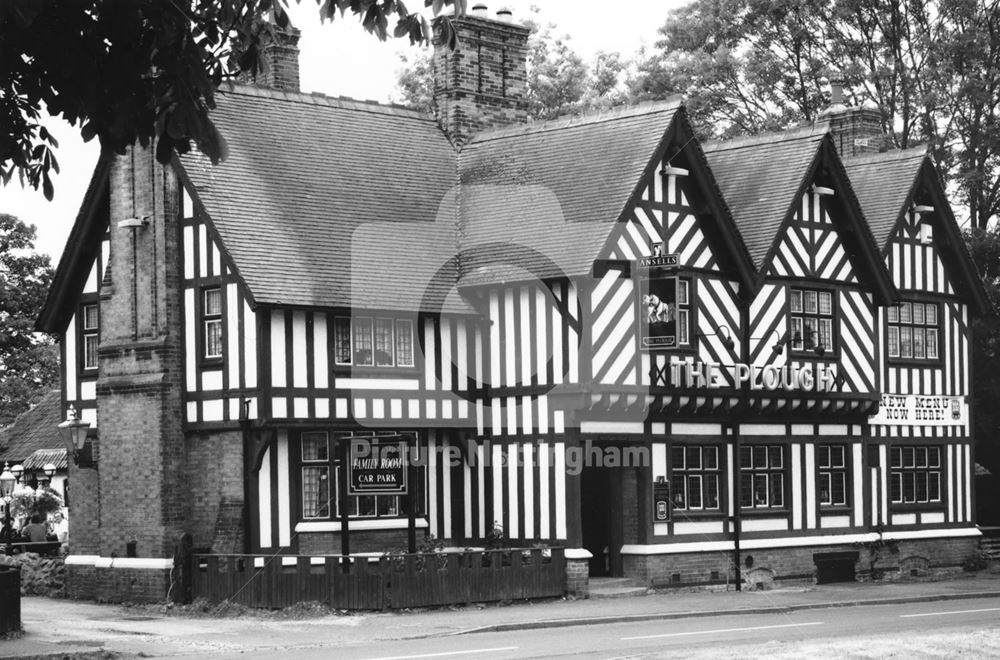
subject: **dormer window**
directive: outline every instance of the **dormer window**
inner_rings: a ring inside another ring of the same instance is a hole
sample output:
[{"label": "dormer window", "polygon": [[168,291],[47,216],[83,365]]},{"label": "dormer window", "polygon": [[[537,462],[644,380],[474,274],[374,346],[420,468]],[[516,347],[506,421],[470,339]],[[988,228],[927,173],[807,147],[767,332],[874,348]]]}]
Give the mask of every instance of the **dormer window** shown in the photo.
[{"label": "dormer window", "polygon": [[939,340],[940,332],[938,304],[911,301],[897,306],[888,307],[886,311],[887,329],[887,354],[890,359],[933,361],[939,360]]},{"label": "dormer window", "polygon": [[820,353],[834,349],[833,321],[834,317],[833,292],[800,288],[791,288],[789,300],[790,322],[789,332],[792,350],[803,351],[815,351]]}]

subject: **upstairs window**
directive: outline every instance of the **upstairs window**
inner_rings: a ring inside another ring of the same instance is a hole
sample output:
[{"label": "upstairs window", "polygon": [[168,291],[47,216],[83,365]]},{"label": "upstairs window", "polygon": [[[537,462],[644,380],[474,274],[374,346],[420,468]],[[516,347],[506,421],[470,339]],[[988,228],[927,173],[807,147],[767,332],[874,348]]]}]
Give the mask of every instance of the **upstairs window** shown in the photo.
[{"label": "upstairs window", "polygon": [[833,333],[834,305],[832,292],[794,288],[790,292],[789,304],[790,318],[790,336],[792,349],[802,351],[818,349],[829,351],[834,350]]},{"label": "upstairs window", "polygon": [[98,357],[97,352],[99,340],[99,308],[97,304],[84,304],[82,308],[81,315],[82,365],[84,370],[96,370],[98,366]]},{"label": "upstairs window", "polygon": [[334,336],[335,362],[340,365],[383,367],[414,367],[413,322],[408,319],[397,319],[389,317],[359,317],[339,317],[335,319]]},{"label": "upstairs window", "polygon": [[939,339],[940,333],[938,304],[934,303],[905,302],[898,306],[888,307],[886,312],[887,326],[887,353],[890,358],[922,360],[939,360]]},{"label": "upstairs window", "polygon": [[202,319],[203,325],[203,357],[207,359],[218,359],[223,357],[222,297],[221,288],[211,288],[203,291]]}]

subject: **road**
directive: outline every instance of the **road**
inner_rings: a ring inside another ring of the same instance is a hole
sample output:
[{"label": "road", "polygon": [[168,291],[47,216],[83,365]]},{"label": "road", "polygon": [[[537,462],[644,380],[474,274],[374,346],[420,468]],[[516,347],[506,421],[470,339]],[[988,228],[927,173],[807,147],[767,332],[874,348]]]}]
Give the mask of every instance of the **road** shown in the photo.
[{"label": "road", "polygon": [[[337,657],[367,660],[397,660],[482,658],[629,657],[752,657],[765,654],[772,657],[824,656],[841,657],[856,647],[867,657],[912,657],[924,651],[939,657],[962,653],[955,640],[971,640],[965,657],[996,657],[1000,652],[1000,600],[993,598],[883,606],[865,606],[803,610],[782,614],[753,614],[506,632],[475,633],[423,639],[304,648],[293,644],[296,659]],[[232,657],[267,657],[281,647],[279,642],[274,649]],[[981,630],[982,638],[971,637]]]}]

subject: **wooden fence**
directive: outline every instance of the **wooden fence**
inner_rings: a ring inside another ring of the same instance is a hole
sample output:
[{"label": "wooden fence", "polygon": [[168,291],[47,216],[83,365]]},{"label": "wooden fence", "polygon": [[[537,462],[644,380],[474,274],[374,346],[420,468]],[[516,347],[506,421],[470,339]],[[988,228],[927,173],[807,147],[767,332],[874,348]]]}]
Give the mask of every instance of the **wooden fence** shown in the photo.
[{"label": "wooden fence", "polygon": [[190,563],[191,598],[204,598],[213,603],[226,600],[254,607],[279,608],[306,601],[323,602],[340,609],[386,609],[562,596],[565,588],[565,559],[562,547],[480,551],[387,555],[376,558],[350,557],[345,561],[339,556],[192,555]]}]

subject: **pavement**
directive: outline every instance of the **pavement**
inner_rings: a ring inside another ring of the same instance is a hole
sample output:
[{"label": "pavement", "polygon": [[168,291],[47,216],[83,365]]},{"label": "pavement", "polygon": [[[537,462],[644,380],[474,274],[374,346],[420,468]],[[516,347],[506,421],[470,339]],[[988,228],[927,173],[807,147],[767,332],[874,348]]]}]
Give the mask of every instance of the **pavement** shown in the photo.
[{"label": "pavement", "polygon": [[742,613],[786,612],[809,609],[983,598],[995,598],[1000,604],[1000,574],[983,571],[942,581],[814,585],[748,592],[691,590],[671,590],[626,598],[575,600],[560,599],[503,605],[481,605],[399,612],[316,615],[307,610],[290,615],[251,611],[232,617],[210,617],[199,613],[168,611],[158,606],[125,606],[36,597],[22,597],[22,636],[0,642],[0,658],[87,658],[201,656],[220,654],[283,652],[299,648],[313,650],[367,642],[597,624],[730,615]]}]

